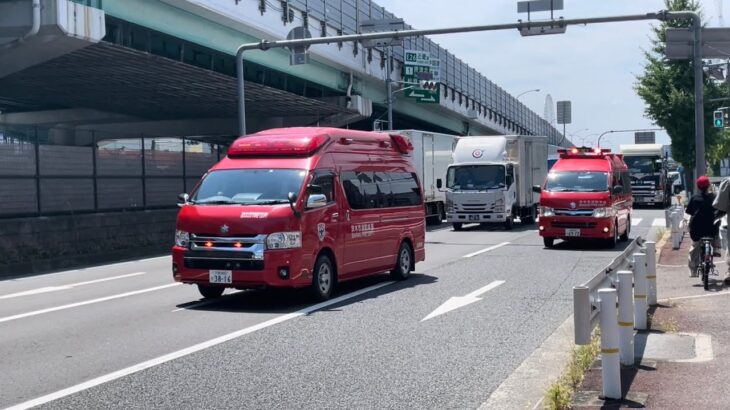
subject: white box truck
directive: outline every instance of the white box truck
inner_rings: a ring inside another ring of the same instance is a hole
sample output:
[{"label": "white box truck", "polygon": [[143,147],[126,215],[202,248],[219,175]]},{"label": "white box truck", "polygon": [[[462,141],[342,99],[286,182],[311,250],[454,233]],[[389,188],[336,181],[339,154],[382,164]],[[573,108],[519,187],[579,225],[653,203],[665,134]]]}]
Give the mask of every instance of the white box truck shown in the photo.
[{"label": "white box truck", "polygon": [[400,130],[391,132],[409,137],[414,147],[413,157],[418,176],[423,187],[427,221],[438,225],[445,217],[445,193],[439,189],[438,180],[444,180],[448,166],[452,163],[452,153],[458,136],[415,130]]},{"label": "white box truck", "polygon": [[512,135],[510,136],[472,136],[459,138],[453,153],[454,162],[448,167],[446,182],[446,197],[447,221],[452,224],[455,230],[460,230],[465,223],[479,223],[483,224],[502,223],[507,230],[512,228],[515,218],[519,218],[523,224],[531,224],[535,222],[539,200],[539,195],[533,192],[533,186],[543,184],[547,174],[547,137]]}]

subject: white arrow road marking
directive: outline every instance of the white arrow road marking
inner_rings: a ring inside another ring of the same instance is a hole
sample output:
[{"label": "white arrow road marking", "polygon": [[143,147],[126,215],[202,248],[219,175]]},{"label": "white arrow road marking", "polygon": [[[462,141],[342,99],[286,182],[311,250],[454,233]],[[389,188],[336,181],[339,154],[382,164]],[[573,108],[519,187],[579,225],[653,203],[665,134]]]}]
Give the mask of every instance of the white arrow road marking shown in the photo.
[{"label": "white arrow road marking", "polygon": [[145,274],[145,272],[138,272],[134,273],[99,279],[66,285],[44,287],[21,292],[0,296],[0,300],[46,293],[58,291],[71,289],[78,286],[82,286],[130,277],[137,276]]},{"label": "white arrow road marking", "polygon": [[644,220],[641,218],[637,218],[635,219],[631,219],[631,225],[633,226],[637,226]]},{"label": "white arrow road marking", "polygon": [[504,246],[508,245],[510,242],[504,242],[484,249],[462,256],[465,258],[470,258],[477,255],[491,251]]},{"label": "white arrow road marking", "polygon": [[505,283],[503,280],[497,280],[473,292],[461,297],[452,297],[423,319],[420,321],[424,321],[470,304],[482,300],[477,296],[479,296]]}]

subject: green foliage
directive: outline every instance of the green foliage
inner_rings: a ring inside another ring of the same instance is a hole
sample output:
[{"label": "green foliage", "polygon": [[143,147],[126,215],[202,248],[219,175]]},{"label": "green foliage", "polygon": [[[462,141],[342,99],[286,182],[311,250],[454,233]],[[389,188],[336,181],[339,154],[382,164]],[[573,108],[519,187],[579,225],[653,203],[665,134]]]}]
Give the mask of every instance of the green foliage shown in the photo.
[{"label": "green foliage", "polygon": [[[667,60],[664,56],[666,28],[685,28],[691,26],[691,20],[676,20],[662,23],[653,29],[655,36],[652,49],[644,52],[647,62],[644,73],[637,76],[636,91],[646,104],[645,115],[666,130],[671,139],[673,158],[687,167],[693,167],[695,162],[694,81],[692,60]],[[730,148],[730,144],[722,131],[714,128],[712,112],[722,104],[706,102],[710,99],[727,95],[726,87],[717,84],[705,75],[704,81],[705,113],[705,137],[708,159],[713,163],[726,156]],[[700,12],[700,5],[698,0],[664,0],[667,10],[674,11],[687,10]]]},{"label": "green foliage", "polygon": [[545,394],[544,399],[544,408],[551,410],[565,410],[570,409],[572,400],[575,390],[581,383],[584,377],[585,371],[588,370],[600,352],[600,339],[597,329],[593,334],[590,345],[578,346],[573,349],[571,359],[563,374],[560,379],[551,384]]}]

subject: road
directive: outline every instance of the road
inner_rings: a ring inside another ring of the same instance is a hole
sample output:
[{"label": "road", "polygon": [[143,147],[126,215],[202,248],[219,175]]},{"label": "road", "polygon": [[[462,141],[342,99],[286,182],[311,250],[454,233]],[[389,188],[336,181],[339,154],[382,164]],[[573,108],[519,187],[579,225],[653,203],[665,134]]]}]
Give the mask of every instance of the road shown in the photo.
[{"label": "road", "polygon": [[[417,264],[416,274],[406,281],[393,283],[384,275],[341,285],[335,300],[314,306],[301,291],[230,291],[218,302],[201,302],[195,287],[173,283],[168,256],[0,282],[0,408],[21,404],[55,408],[461,408],[477,408],[504,379],[572,313],[572,287],[585,281],[619,254],[625,243],[612,251],[590,243],[570,245],[558,242],[554,249],[544,249],[534,226],[505,231],[473,227],[459,233],[444,225],[427,233],[427,261]],[[652,238],[663,221],[663,210],[635,210],[632,235]]]}]

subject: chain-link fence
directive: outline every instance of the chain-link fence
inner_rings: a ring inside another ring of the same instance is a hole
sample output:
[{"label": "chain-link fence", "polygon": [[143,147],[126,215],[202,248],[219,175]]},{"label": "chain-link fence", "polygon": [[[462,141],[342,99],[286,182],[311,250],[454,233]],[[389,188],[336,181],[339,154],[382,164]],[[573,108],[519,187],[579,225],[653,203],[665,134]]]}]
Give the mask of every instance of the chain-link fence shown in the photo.
[{"label": "chain-link fence", "polygon": [[35,127],[2,127],[0,129],[0,218],[168,208],[175,207],[178,194],[192,189],[202,175],[225,154],[225,147],[186,138],[164,138],[147,136],[116,138],[110,133]]}]

